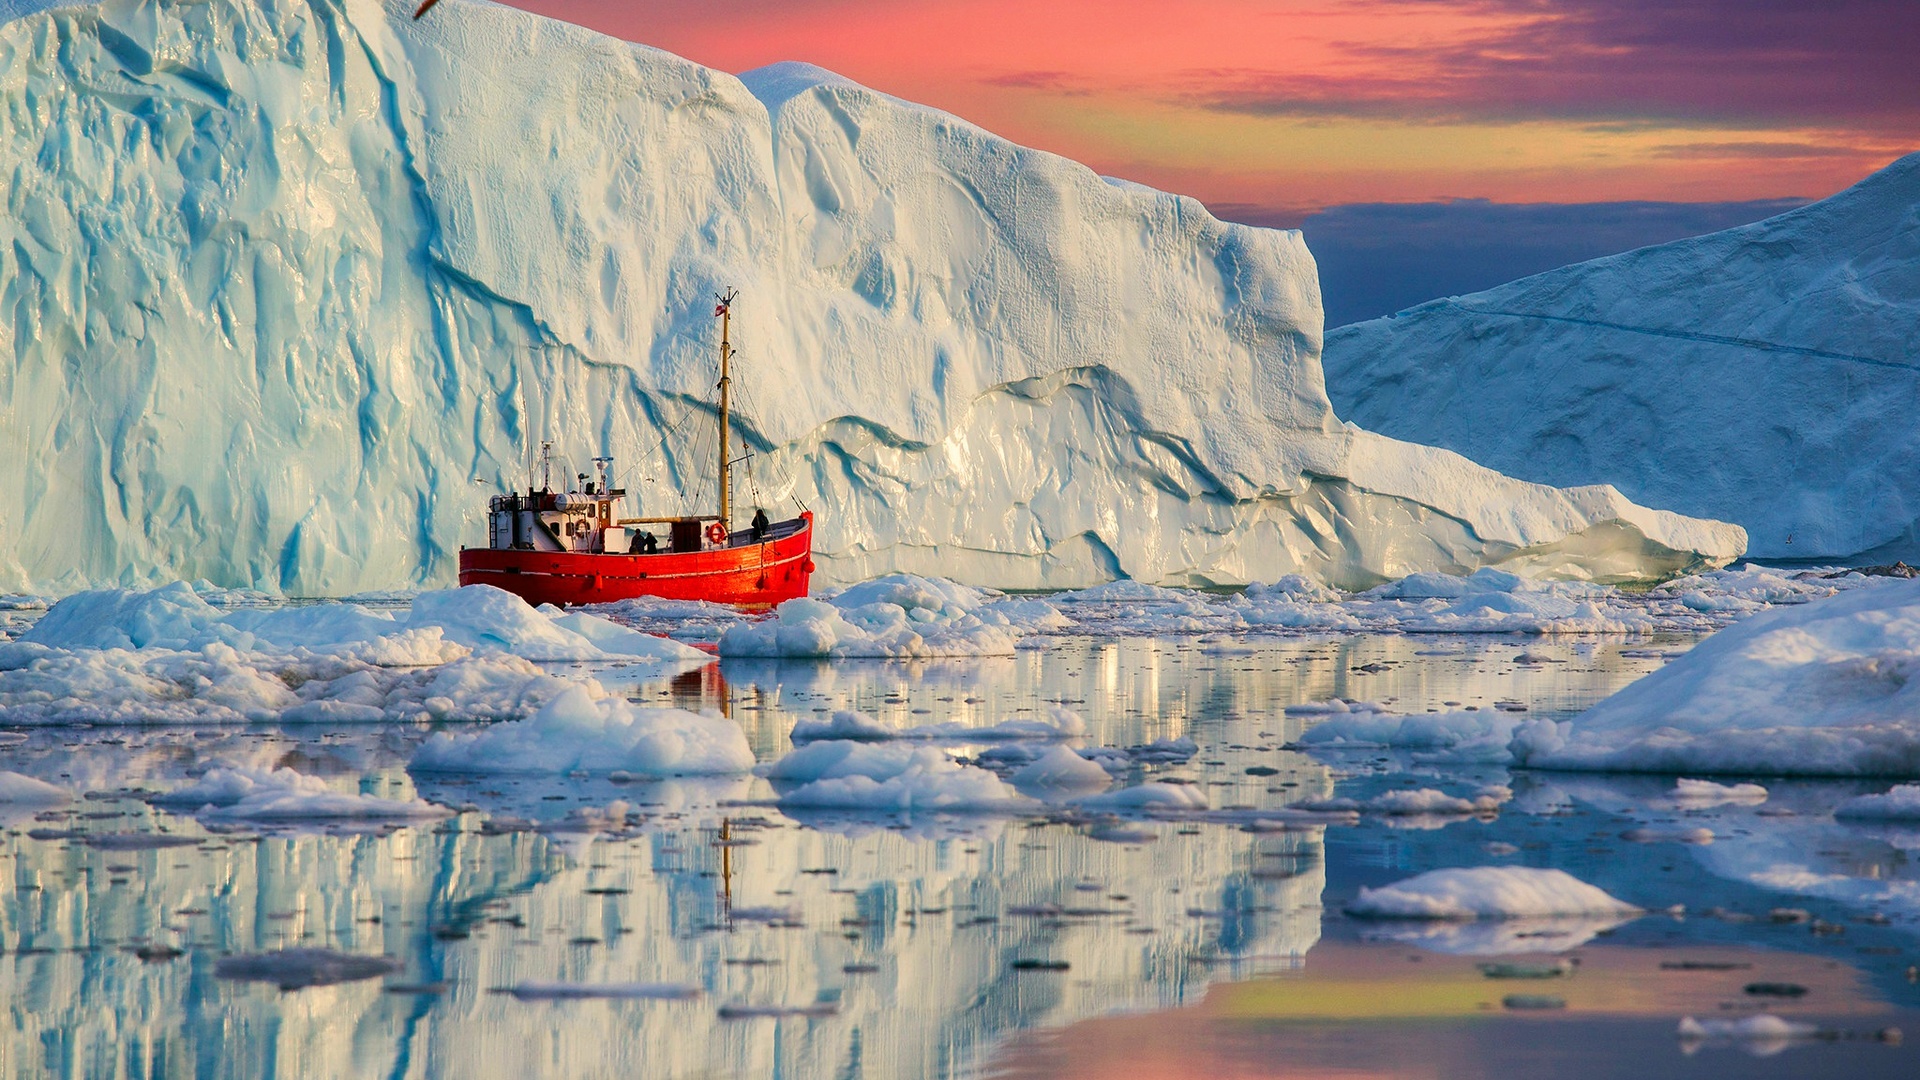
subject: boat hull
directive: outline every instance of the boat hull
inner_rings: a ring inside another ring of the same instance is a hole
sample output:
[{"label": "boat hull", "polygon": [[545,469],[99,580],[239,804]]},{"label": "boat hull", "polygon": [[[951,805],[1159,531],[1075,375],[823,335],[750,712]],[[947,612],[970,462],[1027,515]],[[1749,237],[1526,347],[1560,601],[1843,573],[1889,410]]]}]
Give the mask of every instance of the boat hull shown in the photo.
[{"label": "boat hull", "polygon": [[799,531],[758,543],[741,543],[702,551],[629,554],[536,551],[500,548],[463,548],[459,555],[459,584],[489,584],[520,596],[531,604],[580,605],[641,597],[718,602],[751,609],[768,607],[807,594],[813,563],[811,555],[812,515],[805,513]]}]

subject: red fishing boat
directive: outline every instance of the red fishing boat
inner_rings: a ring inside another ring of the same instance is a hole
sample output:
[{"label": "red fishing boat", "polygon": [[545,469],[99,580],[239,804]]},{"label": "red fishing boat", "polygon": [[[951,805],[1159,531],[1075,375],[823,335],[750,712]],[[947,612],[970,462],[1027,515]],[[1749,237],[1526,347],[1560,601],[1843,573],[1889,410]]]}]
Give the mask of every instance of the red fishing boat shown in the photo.
[{"label": "red fishing boat", "polygon": [[534,604],[576,605],[640,597],[711,601],[758,609],[807,594],[812,564],[812,512],[774,523],[759,509],[748,528],[734,529],[729,423],[730,306],[736,294],[731,289],[720,297],[714,314],[721,320],[718,395],[718,510],[717,514],[623,518],[617,516],[627,491],[611,485],[612,458],[594,457],[598,482],[579,474],[577,490],[551,491],[549,444],[542,448],[542,488],[492,497],[489,504],[489,545],[459,551],[459,583],[495,585]]}]

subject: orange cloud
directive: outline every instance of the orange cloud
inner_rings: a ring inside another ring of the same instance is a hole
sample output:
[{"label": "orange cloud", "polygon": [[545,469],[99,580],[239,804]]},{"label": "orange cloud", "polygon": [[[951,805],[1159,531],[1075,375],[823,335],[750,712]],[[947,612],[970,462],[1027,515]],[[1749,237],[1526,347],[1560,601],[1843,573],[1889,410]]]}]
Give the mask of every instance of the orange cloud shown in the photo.
[{"label": "orange cloud", "polygon": [[1783,0],[1217,0],[1203,4],[1158,0],[745,0],[636,4],[621,0],[517,0],[522,6],[735,72],[790,58],[821,64],[877,89],[945,109],[1022,142],[1073,156],[1104,172],[1223,202],[1309,209],[1334,203],[1484,196],[1502,201],[1721,200],[1827,194],[1920,143],[1920,9],[1906,0],[1837,0],[1818,6]]}]

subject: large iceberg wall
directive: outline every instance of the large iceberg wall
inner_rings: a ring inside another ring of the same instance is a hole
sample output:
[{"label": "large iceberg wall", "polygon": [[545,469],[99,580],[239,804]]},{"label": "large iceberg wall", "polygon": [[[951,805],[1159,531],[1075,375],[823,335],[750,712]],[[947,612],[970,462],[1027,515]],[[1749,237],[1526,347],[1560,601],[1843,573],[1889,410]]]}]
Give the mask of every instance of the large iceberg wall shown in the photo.
[{"label": "large iceberg wall", "polygon": [[1317,364],[1321,319],[1314,265],[1298,234],[1218,223],[1194,201],[1100,178],[1083,167],[796,63],[735,76],[506,7],[454,1],[418,24],[370,0],[118,0],[64,9],[8,0],[0,27],[0,167],[9,214],[0,223],[0,456],[26,466],[0,471],[0,588],[49,588],[194,577],[310,595],[452,578],[458,546],[481,541],[485,495],[526,478],[533,446],[551,439],[569,475],[595,454],[614,454],[644,513],[677,512],[710,468],[714,291],[736,285],[738,430],[757,454],[738,493],[742,501],[818,510],[822,573],[829,582],[906,568],[1005,586],[1081,585],[1119,575],[1176,583],[1241,582],[1302,570],[1342,585],[1495,562],[1536,573],[1609,578],[1648,576],[1739,554],[1739,529],[1638,508],[1607,487],[1562,491],[1514,482],[1455,456],[1359,432],[1334,418]]},{"label": "large iceberg wall", "polygon": [[1447,447],[1511,475],[1547,484],[1612,483],[1636,502],[1744,525],[1753,554],[1774,558],[1913,558],[1920,550],[1920,430],[1912,421],[1920,390],[1920,155],[1915,153],[1831,198],[1755,224],[1578,264],[1327,333],[1325,362],[1329,391],[1342,416],[1392,436]]}]

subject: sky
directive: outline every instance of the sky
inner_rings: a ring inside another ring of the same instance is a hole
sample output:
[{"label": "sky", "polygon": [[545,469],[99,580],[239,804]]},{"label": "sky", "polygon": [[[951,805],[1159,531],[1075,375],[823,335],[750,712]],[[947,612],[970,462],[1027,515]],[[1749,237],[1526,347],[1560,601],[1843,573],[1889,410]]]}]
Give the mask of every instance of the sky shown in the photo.
[{"label": "sky", "polygon": [[[1603,255],[1610,235],[1668,239],[1750,212],[1834,193],[1920,144],[1920,0],[884,0],[511,0],[523,7],[737,73],[780,60],[807,60],[900,98],[940,107],[1017,141],[1070,156],[1106,174],[1197,197],[1223,218],[1292,228],[1342,206],[1427,203],[1469,239],[1497,218],[1508,228],[1591,229],[1572,249]],[[1341,236],[1350,236],[1360,220],[1346,213]],[[1553,206],[1585,208],[1555,219]]]}]

